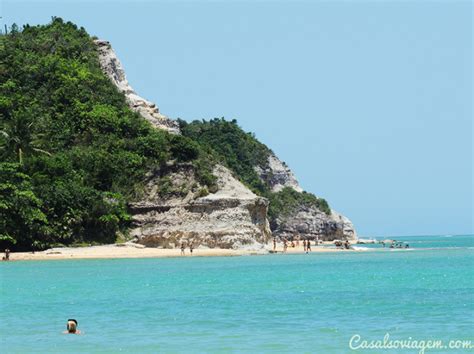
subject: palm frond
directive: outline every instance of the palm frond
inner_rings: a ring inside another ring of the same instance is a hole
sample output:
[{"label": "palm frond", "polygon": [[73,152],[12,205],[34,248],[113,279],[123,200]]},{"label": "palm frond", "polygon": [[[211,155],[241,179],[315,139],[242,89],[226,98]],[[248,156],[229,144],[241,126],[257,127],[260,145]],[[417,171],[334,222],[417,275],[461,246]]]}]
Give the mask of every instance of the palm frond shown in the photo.
[{"label": "palm frond", "polygon": [[42,149],[36,148],[32,148],[33,151],[43,153],[49,156],[51,156],[53,155],[49,152]]}]

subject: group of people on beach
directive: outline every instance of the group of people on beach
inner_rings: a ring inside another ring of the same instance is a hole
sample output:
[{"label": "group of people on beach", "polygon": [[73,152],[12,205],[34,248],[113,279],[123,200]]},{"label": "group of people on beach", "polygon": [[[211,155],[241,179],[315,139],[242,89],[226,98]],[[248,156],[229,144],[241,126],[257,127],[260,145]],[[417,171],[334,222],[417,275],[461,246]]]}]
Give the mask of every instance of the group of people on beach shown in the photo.
[{"label": "group of people on beach", "polygon": [[[297,236],[294,241],[293,239],[289,241],[286,237],[282,239],[283,245],[283,253],[286,253],[289,245],[291,248],[295,248],[300,246],[300,238],[301,237]],[[311,241],[308,239],[303,239],[303,244],[304,252],[307,253],[311,252]],[[275,236],[273,239],[273,252],[276,252],[277,240]],[[316,244],[317,246],[318,242],[316,239]]]},{"label": "group of people on beach", "polygon": [[[181,255],[184,256],[185,256],[185,252],[186,246],[185,242],[181,242],[181,246],[180,247],[181,251]],[[189,244],[189,248],[190,254],[192,257],[194,248],[193,242],[191,242]]]}]

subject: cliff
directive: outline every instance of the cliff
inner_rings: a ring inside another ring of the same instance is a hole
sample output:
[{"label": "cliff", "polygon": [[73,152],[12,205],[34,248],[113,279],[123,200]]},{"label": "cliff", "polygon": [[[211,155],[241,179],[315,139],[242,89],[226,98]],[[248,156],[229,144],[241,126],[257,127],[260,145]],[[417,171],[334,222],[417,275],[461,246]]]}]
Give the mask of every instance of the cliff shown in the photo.
[{"label": "cliff", "polygon": [[337,239],[357,240],[357,234],[351,221],[346,217],[331,209],[331,213],[329,216],[317,208],[300,205],[288,215],[277,217],[272,224],[272,231],[275,236],[290,238],[295,235],[299,235],[304,238],[311,239],[317,239],[325,241],[331,241]]},{"label": "cliff", "polygon": [[[256,247],[267,242],[271,234],[267,217],[268,200],[257,196],[235,178],[227,168],[217,165],[213,172],[217,179],[217,190],[213,193],[199,198],[199,193],[208,193],[207,189],[199,184],[195,177],[194,169],[190,166],[180,165],[148,176],[148,180],[141,200],[129,204],[133,221],[131,233],[139,243],[149,246],[170,248],[177,247],[182,242],[192,242],[195,247],[201,246],[227,248]],[[117,57],[109,42],[102,40],[95,40],[98,50],[101,68],[120,92],[124,94],[131,109],[137,112],[155,127],[176,134],[180,134],[178,123],[161,114],[157,106],[139,96],[130,86],[121,63]],[[160,191],[159,185],[163,183],[163,177],[169,182],[169,189],[179,192],[164,198]]]},{"label": "cliff", "polygon": [[130,85],[126,77],[125,72],[120,61],[116,55],[109,42],[104,40],[94,40],[95,43],[98,49],[99,55],[100,65],[103,71],[110,79],[117,88],[125,97],[131,109],[139,113],[144,118],[157,128],[166,130],[171,133],[179,133],[179,127],[177,123],[159,112],[159,108],[153,103],[143,98],[136,93]]},{"label": "cliff", "polygon": [[[271,228],[274,236],[290,238],[296,235],[310,239],[317,239],[329,241],[336,239],[346,239],[353,240],[357,239],[357,234],[354,226],[348,218],[331,209],[329,214],[322,211],[314,205],[300,203],[296,207],[291,209],[289,213],[281,213],[271,222]],[[294,174],[286,164],[278,159],[273,153],[269,153],[268,162],[265,170],[258,166],[254,167],[262,181],[274,192],[282,192],[285,187],[290,188],[299,193],[303,191]]]},{"label": "cliff", "polygon": [[[286,213],[279,213],[272,221],[270,226],[267,216],[268,200],[255,194],[247,187],[236,179],[241,171],[234,169],[234,176],[225,166],[218,166],[213,172],[218,178],[218,191],[203,197],[197,197],[197,189],[168,200],[158,197],[157,190],[161,176],[152,176],[148,179],[144,198],[130,205],[133,215],[134,226],[132,233],[140,243],[150,246],[175,247],[182,241],[212,247],[234,248],[257,243],[266,243],[272,232],[274,236],[291,238],[297,234],[304,238],[330,240],[339,238],[346,239],[353,239],[357,237],[354,227],[349,219],[332,210],[329,214],[322,211],[317,205],[300,203]],[[124,94],[130,107],[159,129],[164,129],[175,134],[181,134],[178,123],[161,114],[155,104],[142,98],[132,89],[127,80],[122,66],[109,42],[96,39],[101,67],[120,92]],[[278,195],[287,187],[299,193],[304,193],[293,172],[274,153],[259,142],[254,142],[259,146],[264,146],[261,150],[267,161],[251,166],[262,183],[273,195]],[[196,184],[192,169],[180,167],[168,176],[173,182],[180,181],[180,186],[174,185],[174,189],[183,189]],[[192,136],[194,140],[200,141],[199,136]]]},{"label": "cliff", "polygon": [[217,165],[213,173],[217,176],[217,186],[218,190],[214,193],[206,195],[207,190],[198,184],[195,177],[193,167],[189,165],[173,166],[173,169],[165,174],[171,183],[170,189],[177,191],[168,195],[163,195],[158,187],[158,181],[162,176],[153,173],[149,176],[145,191],[145,197],[139,201],[130,204],[133,216],[134,226],[130,234],[136,237],[138,242],[147,246],[170,248],[179,247],[180,242],[193,243],[194,247],[201,246],[227,248],[238,248],[247,247],[258,248],[269,240],[271,234],[267,218],[268,201],[255,195],[240,182],[233,177],[229,170],[222,166]]},{"label": "cliff", "polygon": [[180,121],[181,132],[186,136],[199,142],[208,149],[214,150],[220,160],[225,162],[230,169],[248,186],[256,193],[269,199],[269,220],[273,236],[290,238],[298,234],[302,237],[312,239],[330,240],[338,238],[347,239],[355,239],[357,235],[355,229],[350,220],[331,209],[325,200],[303,190],[290,168],[283,162],[266,146],[257,140],[253,134],[246,133],[238,126],[236,120],[228,121],[216,118],[209,121],[194,121],[190,123]]},{"label": "cliff", "polygon": [[298,192],[302,192],[303,190],[299,185],[294,174],[285,163],[279,160],[271,151],[268,156],[267,162],[263,168],[260,166],[254,166],[254,168],[257,173],[262,181],[269,187],[272,192],[277,192],[281,191],[285,187],[289,187],[293,189]]}]

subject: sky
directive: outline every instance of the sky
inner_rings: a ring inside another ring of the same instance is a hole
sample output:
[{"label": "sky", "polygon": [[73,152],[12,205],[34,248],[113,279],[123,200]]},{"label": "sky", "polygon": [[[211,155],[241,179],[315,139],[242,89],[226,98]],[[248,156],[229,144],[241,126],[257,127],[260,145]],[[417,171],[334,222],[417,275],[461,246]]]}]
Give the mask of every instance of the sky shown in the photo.
[{"label": "sky", "polygon": [[474,184],[473,180],[472,31],[473,6],[471,1],[218,1],[45,1],[0,0],[0,24],[46,24],[56,15],[84,27],[91,34],[110,41],[125,68],[129,82],[140,95],[156,103],[163,114],[188,120],[219,117],[237,120],[244,130],[252,132],[290,166],[304,189],[328,200],[331,207],[349,217],[361,236],[460,234],[474,233],[473,218]]}]

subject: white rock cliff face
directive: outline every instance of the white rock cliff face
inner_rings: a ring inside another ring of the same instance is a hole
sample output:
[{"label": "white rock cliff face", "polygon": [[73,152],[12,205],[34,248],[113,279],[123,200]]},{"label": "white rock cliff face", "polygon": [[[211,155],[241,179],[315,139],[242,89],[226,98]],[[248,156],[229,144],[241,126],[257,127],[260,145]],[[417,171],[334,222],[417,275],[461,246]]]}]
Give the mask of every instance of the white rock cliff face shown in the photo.
[{"label": "white rock cliff face", "polygon": [[277,192],[281,190],[286,187],[290,187],[299,192],[302,192],[303,190],[299,185],[298,181],[293,173],[285,163],[280,160],[271,152],[268,158],[268,167],[264,169],[258,166],[254,167],[256,172],[265,183],[270,187],[273,192]]},{"label": "white rock cliff face", "polygon": [[[309,207],[301,206],[290,215],[278,218],[271,226],[273,234],[281,238],[291,238],[297,235],[304,238],[325,240],[344,239],[354,240],[357,239],[357,234],[351,221],[346,217],[331,209],[331,215],[327,215],[314,207]],[[272,153],[269,154],[268,165],[264,170],[256,165],[255,169],[261,180],[269,186],[273,192],[278,192],[288,186],[298,192],[304,192],[294,174],[286,164],[280,160]]]},{"label": "white rock cliff face", "polygon": [[342,238],[346,238],[350,240],[357,240],[358,236],[354,226],[351,220],[345,216],[339,213],[332,209],[331,210],[331,219],[340,226],[340,228],[344,237]]},{"label": "white rock cliff face", "polygon": [[273,235],[282,238],[291,238],[297,236],[311,240],[318,239],[324,241],[331,241],[337,239],[346,240],[357,240],[357,234],[351,221],[333,210],[331,210],[331,215],[327,215],[316,208],[302,206],[289,215],[284,217],[280,217],[273,223],[272,227]]},{"label": "white rock cliff face", "polygon": [[143,98],[136,93],[129,84],[122,65],[108,41],[100,40],[95,40],[98,49],[100,65],[105,74],[110,78],[120,92],[124,94],[131,109],[139,113],[144,118],[150,122],[155,127],[169,131],[171,133],[179,133],[179,125],[174,121],[161,114],[157,106],[153,103]]},{"label": "white rock cliff face", "polygon": [[197,246],[228,248],[240,248],[244,247],[256,249],[262,248],[263,244],[267,243],[271,235],[267,217],[268,201],[255,195],[240,182],[234,178],[228,169],[222,166],[216,166],[214,173],[217,177],[218,192],[202,197],[198,197],[201,186],[197,185],[192,166],[181,165],[169,175],[174,189],[179,190],[195,186],[183,196],[162,198],[159,193],[157,180],[158,176],[151,176],[146,187],[145,196],[140,202],[131,204],[131,208],[135,227],[132,231],[132,235],[137,237],[139,243],[152,247],[176,248],[183,242]]}]

